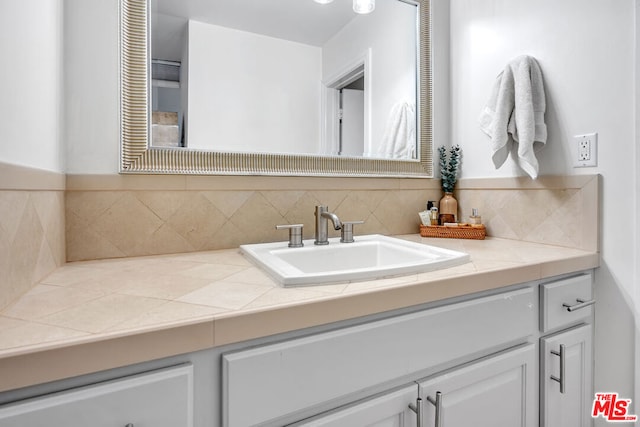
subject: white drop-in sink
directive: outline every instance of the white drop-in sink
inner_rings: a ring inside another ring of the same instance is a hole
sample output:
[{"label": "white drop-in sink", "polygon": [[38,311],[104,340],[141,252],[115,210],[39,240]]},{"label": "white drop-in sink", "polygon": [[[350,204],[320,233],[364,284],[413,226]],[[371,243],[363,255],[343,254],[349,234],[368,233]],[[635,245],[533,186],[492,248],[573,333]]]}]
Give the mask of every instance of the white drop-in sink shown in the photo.
[{"label": "white drop-in sink", "polygon": [[340,243],[339,238],[331,238],[328,245],[315,246],[312,239],[304,241],[305,246],[300,248],[289,248],[287,242],[240,245],[241,252],[285,287],[293,286],[316,285],[344,281],[374,279],[390,276],[411,274],[438,270],[466,263],[471,259],[468,254],[381,235],[356,236],[356,241],[352,243]]}]

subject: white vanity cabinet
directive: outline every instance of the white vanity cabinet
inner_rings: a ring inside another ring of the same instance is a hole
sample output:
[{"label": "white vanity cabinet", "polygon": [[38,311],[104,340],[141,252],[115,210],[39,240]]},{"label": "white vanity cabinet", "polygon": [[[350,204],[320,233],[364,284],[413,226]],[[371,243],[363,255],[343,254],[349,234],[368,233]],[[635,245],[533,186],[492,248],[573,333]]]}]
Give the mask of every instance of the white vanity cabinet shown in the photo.
[{"label": "white vanity cabinet", "polygon": [[591,324],[593,320],[592,277],[589,273],[541,285],[542,312],[541,317],[541,330],[546,333],[540,340],[540,407],[541,427],[588,427],[592,425],[591,406],[594,396],[592,386],[592,378],[593,332]]},{"label": "white vanity cabinet", "polygon": [[334,411],[330,411],[320,416],[290,425],[289,427],[333,427],[356,426],[395,427],[415,427],[417,423],[417,416],[415,411],[409,408],[409,404],[416,404],[418,393],[418,388],[416,384],[412,384],[395,391],[387,392],[381,395],[369,398],[359,403]]},{"label": "white vanity cabinet", "polygon": [[[397,427],[470,427],[533,427],[537,425],[535,376],[537,371],[535,345],[529,344],[441,374],[401,389],[368,399],[360,403],[295,424],[294,427],[333,427],[356,426]],[[421,414],[420,421],[416,418],[419,410]]]},{"label": "white vanity cabinet", "polygon": [[[363,324],[223,354],[222,410],[224,427],[251,426],[329,426],[510,427],[583,427],[591,425],[588,403],[592,397],[592,272],[559,278],[543,283],[524,284],[509,290]],[[247,411],[243,397],[250,388],[260,399],[252,401],[253,411]],[[559,393],[559,383],[550,376],[564,380],[564,393]],[[564,357],[557,356],[561,343]],[[413,412],[409,404],[423,410]],[[561,359],[566,367],[559,373]],[[422,413],[418,422],[416,412]]]},{"label": "white vanity cabinet", "polygon": [[[223,355],[223,425],[227,427],[286,424],[292,418],[303,419],[305,414],[339,407],[382,388],[411,383],[433,372],[442,371],[527,342],[537,328],[537,292],[531,285],[522,288],[344,328],[327,332],[229,353]],[[251,411],[247,411],[247,390],[252,390]],[[417,393],[407,404],[417,399]],[[530,369],[531,363],[524,363]]]},{"label": "white vanity cabinet", "polygon": [[0,427],[47,427],[51,426],[70,427],[177,427],[193,427],[193,370],[191,365],[182,365],[69,390],[34,398],[0,407]]},{"label": "white vanity cabinet", "polygon": [[537,397],[535,383],[537,370],[535,345],[529,344],[524,346],[454,370],[424,381],[420,383],[420,394],[422,399],[424,419],[422,426],[449,427],[537,427]]}]

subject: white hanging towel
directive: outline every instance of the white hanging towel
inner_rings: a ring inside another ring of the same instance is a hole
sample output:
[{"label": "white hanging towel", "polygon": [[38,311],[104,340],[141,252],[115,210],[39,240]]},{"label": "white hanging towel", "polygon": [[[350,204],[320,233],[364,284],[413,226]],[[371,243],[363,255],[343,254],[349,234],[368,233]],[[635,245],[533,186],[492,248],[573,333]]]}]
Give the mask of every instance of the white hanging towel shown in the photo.
[{"label": "white hanging towel", "polygon": [[546,106],[542,74],[539,66],[534,57],[524,55],[513,59],[497,77],[489,100],[481,114],[479,120],[481,129],[491,138],[492,158],[495,168],[499,168],[505,161],[512,146],[517,142],[517,164],[533,179],[537,179],[539,166],[534,149],[534,141],[545,145],[547,137],[547,130],[544,118]]},{"label": "white hanging towel", "polygon": [[384,135],[378,150],[378,154],[384,158],[399,159],[408,159],[415,158],[416,152],[416,123],[415,104],[408,102],[399,102],[393,106],[388,119]]}]

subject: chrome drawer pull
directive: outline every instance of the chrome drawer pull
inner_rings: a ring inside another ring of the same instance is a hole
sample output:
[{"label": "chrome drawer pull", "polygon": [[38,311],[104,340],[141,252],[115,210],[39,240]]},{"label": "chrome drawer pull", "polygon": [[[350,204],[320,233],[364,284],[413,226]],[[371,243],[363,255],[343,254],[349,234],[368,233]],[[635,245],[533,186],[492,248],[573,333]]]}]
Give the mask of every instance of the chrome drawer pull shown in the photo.
[{"label": "chrome drawer pull", "polygon": [[439,390],[436,394],[435,400],[429,396],[427,396],[427,400],[435,406],[435,422],[434,426],[437,427],[441,427],[441,419],[442,399],[442,395],[440,391]]},{"label": "chrome drawer pull", "polygon": [[571,305],[566,303],[563,304],[563,307],[567,309],[567,311],[572,312],[592,305],[596,303],[595,299],[590,300],[586,301],[581,299],[576,299],[576,300],[578,304]]},{"label": "chrome drawer pull", "polygon": [[560,368],[559,377],[552,375],[549,377],[553,380],[559,383],[560,389],[560,393],[565,394],[565,358],[566,348],[564,344],[561,344],[559,352],[551,349],[551,354],[559,356],[560,360]]},{"label": "chrome drawer pull", "polygon": [[417,427],[422,427],[423,409],[423,404],[422,399],[418,397],[416,400],[416,404],[410,403],[409,405],[409,409],[416,413],[417,425]]}]

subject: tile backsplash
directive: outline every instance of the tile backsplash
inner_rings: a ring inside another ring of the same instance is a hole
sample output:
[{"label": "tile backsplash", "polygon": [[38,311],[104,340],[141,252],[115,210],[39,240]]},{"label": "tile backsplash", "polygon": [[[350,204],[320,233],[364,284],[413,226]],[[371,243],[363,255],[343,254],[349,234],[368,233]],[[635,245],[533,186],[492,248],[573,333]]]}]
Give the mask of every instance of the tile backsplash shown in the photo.
[{"label": "tile backsplash", "polygon": [[549,190],[459,190],[458,195],[462,220],[467,220],[473,208],[477,208],[490,236],[541,243],[549,243],[563,246],[579,248],[583,246],[583,236],[579,232],[582,225],[582,216],[580,210],[582,206],[582,192],[577,189],[553,189]]},{"label": "tile backsplash", "polygon": [[[106,189],[87,189],[75,184],[66,193],[66,210],[67,260],[71,261],[231,248],[241,244],[286,240],[286,231],[274,229],[277,224],[304,223],[304,238],[312,238],[314,231],[314,206],[325,203],[344,220],[364,220],[365,224],[356,226],[355,234],[409,234],[418,232],[419,222],[418,212],[424,209],[427,200],[440,200],[439,180],[400,181],[396,184],[371,188],[367,185],[348,189],[323,189],[310,179],[300,179],[299,189],[293,189],[288,177],[280,179],[288,182],[286,189],[279,188],[279,183],[258,189],[255,181],[245,185],[218,186],[213,189],[200,188],[188,189],[140,189],[130,188]],[[455,193],[458,199],[460,218],[464,220],[474,207],[479,209],[490,236],[544,243],[597,251],[598,231],[598,176],[578,177],[542,177],[535,182],[526,178],[461,180]],[[329,188],[349,185],[342,182]]]},{"label": "tile backsplash", "polygon": [[[69,191],[66,200],[67,234],[67,261],[196,251],[236,247],[240,244],[287,240],[286,231],[274,229],[277,224],[304,223],[304,238],[312,238],[314,231],[314,207],[324,203],[343,220],[365,220],[364,224],[356,226],[356,234],[404,234],[417,232],[419,222],[418,211],[423,210],[427,199],[437,199],[439,190],[367,190],[267,190],[129,191]],[[333,232],[332,236],[339,236],[339,232]]]},{"label": "tile backsplash", "polygon": [[504,188],[512,185],[504,185],[497,189],[491,180],[470,180],[462,183],[456,195],[462,220],[467,220],[473,208],[477,208],[489,236],[555,245],[594,251],[599,251],[599,205],[598,196],[599,180],[598,176],[575,176],[571,177],[542,177],[535,181],[524,179],[514,179],[513,188]]},{"label": "tile backsplash", "polygon": [[4,307],[29,289],[36,283],[65,262],[64,195],[64,191],[44,191],[0,190],[0,308]]}]

